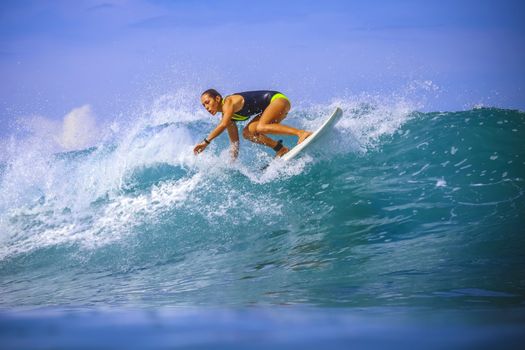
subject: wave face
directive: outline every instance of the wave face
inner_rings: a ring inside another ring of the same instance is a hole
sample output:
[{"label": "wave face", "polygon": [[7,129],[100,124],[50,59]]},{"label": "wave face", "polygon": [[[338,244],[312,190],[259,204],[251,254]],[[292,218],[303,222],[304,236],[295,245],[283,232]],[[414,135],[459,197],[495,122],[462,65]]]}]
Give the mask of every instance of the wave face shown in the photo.
[{"label": "wave face", "polygon": [[[288,124],[314,129],[335,106],[342,106],[345,115],[328,139],[299,160],[285,164],[275,161],[265,172],[259,169],[272,158],[266,150],[245,141],[241,143],[241,156],[234,165],[229,162],[227,136],[222,136],[198,158],[192,155],[192,147],[215,125],[201,112],[192,114],[175,108],[167,118],[154,111],[88,149],[65,153],[46,152],[45,141],[17,141],[0,167],[0,305],[6,307],[60,305],[192,306],[199,305],[299,304],[327,306],[380,306],[507,305],[523,305],[525,292],[524,260],[525,112],[487,108],[459,112],[420,113],[404,103],[387,105],[339,100],[327,105],[296,108],[287,119]],[[284,142],[291,146],[295,139],[287,138]]]}]

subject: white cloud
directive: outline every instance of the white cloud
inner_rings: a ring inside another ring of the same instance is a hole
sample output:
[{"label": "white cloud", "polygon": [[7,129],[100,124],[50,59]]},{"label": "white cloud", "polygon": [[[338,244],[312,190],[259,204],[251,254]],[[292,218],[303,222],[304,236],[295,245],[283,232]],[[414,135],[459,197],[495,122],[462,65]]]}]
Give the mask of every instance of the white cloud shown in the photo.
[{"label": "white cloud", "polygon": [[90,146],[94,143],[98,132],[95,118],[89,105],[85,105],[72,110],[64,117],[62,127],[62,132],[58,140],[60,145],[67,150],[80,149]]}]

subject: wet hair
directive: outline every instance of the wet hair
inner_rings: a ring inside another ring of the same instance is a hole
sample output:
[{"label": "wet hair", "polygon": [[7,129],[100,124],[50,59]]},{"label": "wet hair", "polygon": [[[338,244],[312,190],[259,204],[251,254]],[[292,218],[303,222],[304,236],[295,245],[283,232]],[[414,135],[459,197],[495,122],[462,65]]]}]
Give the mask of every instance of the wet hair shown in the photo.
[{"label": "wet hair", "polygon": [[201,94],[201,96],[208,95],[214,99],[218,96],[222,99],[222,95],[217,91],[214,89],[209,89],[205,91]]}]

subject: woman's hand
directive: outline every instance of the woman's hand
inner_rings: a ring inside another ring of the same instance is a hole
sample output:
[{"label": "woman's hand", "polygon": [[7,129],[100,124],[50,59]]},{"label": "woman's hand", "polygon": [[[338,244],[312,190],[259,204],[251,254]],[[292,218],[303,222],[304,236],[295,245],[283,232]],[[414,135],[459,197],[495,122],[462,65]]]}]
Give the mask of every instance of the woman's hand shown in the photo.
[{"label": "woman's hand", "polygon": [[195,146],[194,150],[194,154],[196,155],[202,152],[208,145],[207,143],[203,141]]}]

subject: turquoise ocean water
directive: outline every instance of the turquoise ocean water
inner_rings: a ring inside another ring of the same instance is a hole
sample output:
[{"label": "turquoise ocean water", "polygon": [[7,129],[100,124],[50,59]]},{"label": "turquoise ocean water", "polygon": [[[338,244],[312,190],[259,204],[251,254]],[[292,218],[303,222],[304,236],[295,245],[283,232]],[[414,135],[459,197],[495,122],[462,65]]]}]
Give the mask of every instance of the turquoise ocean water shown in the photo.
[{"label": "turquoise ocean water", "polygon": [[[13,140],[0,166],[0,341],[1,348],[83,348],[147,348],[286,348],[295,346],[345,348],[350,344],[375,348],[417,346],[433,348],[518,348],[525,335],[525,112],[488,108],[451,112],[422,113],[404,104],[349,103],[339,99],[330,104],[293,109],[286,122],[313,130],[335,106],[342,106],[345,115],[330,135],[299,160],[284,164],[275,160],[265,172],[259,169],[272,159],[267,151],[244,140],[238,162],[230,164],[227,138],[222,136],[198,158],[190,150],[214,125],[210,117],[176,109],[168,115],[154,110],[116,128],[93,147],[78,151],[57,152],[44,140],[31,136]],[[292,145],[295,139],[286,137],[285,144]]]}]

